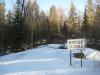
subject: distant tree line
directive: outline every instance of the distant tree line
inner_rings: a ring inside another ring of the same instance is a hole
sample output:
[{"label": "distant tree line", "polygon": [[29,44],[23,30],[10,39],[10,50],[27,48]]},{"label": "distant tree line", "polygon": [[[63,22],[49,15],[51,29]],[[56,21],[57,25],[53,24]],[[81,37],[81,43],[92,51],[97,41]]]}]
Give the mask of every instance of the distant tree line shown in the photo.
[{"label": "distant tree line", "polygon": [[20,51],[25,50],[28,48],[31,48],[41,44],[56,43],[65,43],[63,42],[67,40],[65,39],[74,38],[82,38],[93,39],[97,41],[100,41],[100,2],[99,0],[95,0],[94,2],[91,0],[87,0],[87,3],[84,10],[84,14],[83,15],[77,12],[77,11],[72,1],[70,5],[70,9],[67,14],[68,15],[65,15],[64,10],[60,8],[55,7],[54,4],[46,15],[44,11],[41,10],[40,12],[39,6],[36,1],[36,0],[33,2],[30,1],[32,0],[16,0],[16,4],[11,12],[11,10],[10,10],[7,12],[5,12],[5,4],[1,2],[0,3],[0,51],[1,49],[2,53],[9,52],[16,52]]}]

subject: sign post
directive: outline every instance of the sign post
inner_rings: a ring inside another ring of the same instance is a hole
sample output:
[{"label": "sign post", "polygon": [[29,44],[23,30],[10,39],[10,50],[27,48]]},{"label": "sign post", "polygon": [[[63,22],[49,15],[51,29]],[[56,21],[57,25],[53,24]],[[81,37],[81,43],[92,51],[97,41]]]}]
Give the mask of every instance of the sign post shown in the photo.
[{"label": "sign post", "polygon": [[81,51],[81,69],[83,64],[82,59],[82,49]]},{"label": "sign post", "polygon": [[70,66],[72,66],[72,51],[70,49]]},{"label": "sign post", "polygon": [[86,40],[84,39],[70,39],[68,40],[67,41],[67,45],[68,43],[67,49],[70,50],[70,66],[72,66],[72,50],[81,50],[81,69],[82,67],[82,58],[83,54],[82,56],[82,50],[86,49],[85,48],[85,44]]}]

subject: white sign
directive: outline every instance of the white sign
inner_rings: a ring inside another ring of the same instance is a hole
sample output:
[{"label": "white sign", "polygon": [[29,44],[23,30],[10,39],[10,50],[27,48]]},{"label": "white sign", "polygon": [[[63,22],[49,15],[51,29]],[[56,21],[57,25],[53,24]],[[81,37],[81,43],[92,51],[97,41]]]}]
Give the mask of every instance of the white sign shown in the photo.
[{"label": "white sign", "polygon": [[85,39],[70,39],[68,40],[67,41],[67,45],[68,43],[67,49],[70,50],[81,50],[85,49],[85,45],[86,41]]}]

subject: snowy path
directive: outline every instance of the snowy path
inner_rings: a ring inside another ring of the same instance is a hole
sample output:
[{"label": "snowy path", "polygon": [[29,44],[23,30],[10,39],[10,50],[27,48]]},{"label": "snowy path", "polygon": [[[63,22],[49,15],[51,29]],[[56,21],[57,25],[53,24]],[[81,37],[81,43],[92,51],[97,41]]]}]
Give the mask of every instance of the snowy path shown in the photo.
[{"label": "snowy path", "polygon": [[[80,65],[80,60],[78,59],[73,58],[73,65],[71,68],[69,65],[69,51],[65,50],[67,49],[60,50],[62,49],[51,48],[46,46],[42,46],[44,47],[41,47],[27,51],[13,54],[1,57],[0,58],[0,75],[100,75],[100,68],[95,66],[93,61],[85,60],[84,58],[83,63],[83,67],[81,70]],[[49,45],[51,46],[58,47],[58,45]]]}]

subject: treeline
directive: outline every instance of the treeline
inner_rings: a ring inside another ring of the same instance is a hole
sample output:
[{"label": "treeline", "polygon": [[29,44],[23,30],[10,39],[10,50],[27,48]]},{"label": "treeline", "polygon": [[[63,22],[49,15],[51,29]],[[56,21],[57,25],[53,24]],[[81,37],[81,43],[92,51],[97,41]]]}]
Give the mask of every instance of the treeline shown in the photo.
[{"label": "treeline", "polygon": [[39,7],[36,1],[36,0],[33,2],[30,1],[32,0],[17,0],[16,3],[16,4],[13,9],[14,10],[10,10],[7,12],[5,12],[5,4],[1,2],[0,3],[0,51],[1,49],[2,53],[9,52],[16,52],[20,51],[28,49],[26,48],[31,48],[36,46],[40,44],[57,43],[64,43],[65,40],[71,38],[83,38],[99,40],[100,36],[100,2],[99,0],[95,0],[94,2],[91,0],[87,0],[87,3],[84,10],[84,14],[83,15],[77,12],[77,11],[72,1],[71,3],[69,12],[65,16],[64,10],[60,8],[58,8],[53,5],[50,9],[47,15],[45,12],[39,9]]}]

